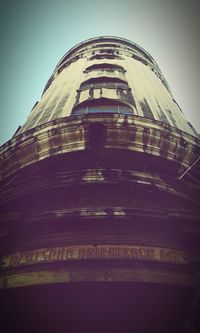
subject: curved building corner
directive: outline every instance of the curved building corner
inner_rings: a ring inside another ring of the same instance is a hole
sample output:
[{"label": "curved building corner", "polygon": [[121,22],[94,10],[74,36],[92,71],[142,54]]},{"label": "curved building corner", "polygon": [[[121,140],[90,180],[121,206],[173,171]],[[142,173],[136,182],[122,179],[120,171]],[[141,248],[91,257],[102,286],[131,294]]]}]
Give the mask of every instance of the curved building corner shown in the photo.
[{"label": "curved building corner", "polygon": [[[59,308],[56,318],[68,328],[72,325],[74,332],[87,331],[129,332],[130,328],[141,332],[179,332],[196,320],[195,313],[199,310],[197,305],[191,316],[191,304],[198,304],[197,290],[200,262],[199,164],[200,140],[194,128],[185,118],[157,64],[147,52],[136,44],[122,38],[106,36],[87,40],[68,51],[59,62],[44,89],[40,101],[36,103],[26,121],[11,140],[1,146],[1,275],[0,279],[3,297],[11,297],[17,309],[17,299],[21,298],[21,308],[26,299],[41,298],[41,307],[49,306],[47,295],[55,300],[49,310],[52,315],[45,321],[49,331],[56,331],[53,313]],[[104,305],[105,328],[98,326]],[[68,324],[63,311],[64,305],[69,313]],[[149,331],[150,316],[156,318],[151,327]],[[26,318],[32,320],[31,307]]]}]

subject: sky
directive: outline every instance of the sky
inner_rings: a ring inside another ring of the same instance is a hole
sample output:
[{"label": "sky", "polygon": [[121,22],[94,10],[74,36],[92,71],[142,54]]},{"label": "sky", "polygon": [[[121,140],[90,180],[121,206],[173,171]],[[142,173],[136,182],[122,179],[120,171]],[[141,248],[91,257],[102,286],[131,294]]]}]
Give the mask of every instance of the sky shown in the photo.
[{"label": "sky", "polygon": [[140,45],[156,60],[172,91],[174,96],[187,118],[200,134],[199,96],[200,78],[200,40],[199,36],[200,26],[200,1],[194,0],[100,0],[72,0],[0,0],[0,71],[1,75],[0,82],[0,145],[7,141],[13,136],[19,125],[23,124],[36,101],[40,99],[44,87],[59,60],[70,48],[87,39],[98,36],[109,35],[126,38]]}]

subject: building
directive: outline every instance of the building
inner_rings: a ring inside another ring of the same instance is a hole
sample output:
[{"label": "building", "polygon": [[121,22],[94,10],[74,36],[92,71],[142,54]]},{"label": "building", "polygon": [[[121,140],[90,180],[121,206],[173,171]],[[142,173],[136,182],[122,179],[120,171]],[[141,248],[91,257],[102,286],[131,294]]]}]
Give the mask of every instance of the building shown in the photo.
[{"label": "building", "polygon": [[101,37],[88,40],[69,50],[57,65],[44,90],[41,99],[33,108],[26,122],[15,134],[13,138],[1,147],[2,164],[1,169],[1,248],[2,252],[1,277],[2,296],[4,301],[3,313],[7,319],[4,327],[9,331],[10,325],[14,325],[16,332],[134,332],[189,332],[198,328],[197,315],[199,300],[198,296],[200,256],[199,165],[200,140],[196,131],[185,118],[157,64],[147,52],[137,45],[125,39],[113,37]]}]

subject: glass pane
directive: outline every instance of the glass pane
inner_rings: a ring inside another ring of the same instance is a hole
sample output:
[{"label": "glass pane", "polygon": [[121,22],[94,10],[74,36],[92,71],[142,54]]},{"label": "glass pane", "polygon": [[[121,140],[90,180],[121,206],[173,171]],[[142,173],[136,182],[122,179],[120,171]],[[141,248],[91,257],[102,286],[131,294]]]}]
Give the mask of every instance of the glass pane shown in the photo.
[{"label": "glass pane", "polygon": [[127,90],[128,89],[128,85],[121,83],[117,83],[117,87],[121,89]]},{"label": "glass pane", "polygon": [[88,113],[102,113],[106,112],[111,113],[117,113],[118,111],[118,107],[116,106],[100,106],[98,107],[89,107],[88,109]]},{"label": "glass pane", "polygon": [[131,108],[127,106],[117,105],[96,105],[97,106],[82,107],[78,108],[78,107],[71,113],[74,115],[79,115],[87,113],[118,113],[134,115],[134,110]]},{"label": "glass pane", "polygon": [[105,106],[101,108],[103,109],[103,112],[105,112],[118,113],[118,107],[116,106]]},{"label": "glass pane", "polygon": [[100,107],[88,107],[88,113],[98,113],[102,112],[102,108]]},{"label": "glass pane", "polygon": [[104,83],[94,83],[93,85],[94,89],[99,89],[103,87],[104,85]]},{"label": "glass pane", "polygon": [[129,107],[124,107],[120,106],[119,112],[125,114],[134,114],[133,110]]},{"label": "glass pane", "polygon": [[86,107],[84,108],[78,108],[74,110],[73,110],[72,114],[75,115],[79,115],[87,113],[86,112]]}]

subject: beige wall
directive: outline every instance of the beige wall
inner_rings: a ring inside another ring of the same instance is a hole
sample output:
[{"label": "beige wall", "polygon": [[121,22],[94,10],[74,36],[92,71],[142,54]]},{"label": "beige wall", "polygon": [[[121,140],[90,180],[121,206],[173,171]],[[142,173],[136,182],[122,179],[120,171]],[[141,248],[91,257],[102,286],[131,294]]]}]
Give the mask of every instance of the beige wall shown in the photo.
[{"label": "beige wall", "polygon": [[[77,101],[77,91],[80,87],[80,84],[89,78],[99,77],[103,76],[119,78],[125,78],[135,102],[135,107],[131,101],[135,115],[148,118],[149,114],[144,109],[144,104],[148,105],[152,118],[178,128],[193,135],[197,134],[188,123],[180,108],[174,100],[169,88],[159,68],[155,62],[149,58],[149,55],[145,56],[144,50],[141,49],[141,54],[136,48],[128,46],[118,38],[116,45],[116,39],[113,42],[113,48],[110,46],[112,43],[99,40],[92,41],[89,45],[84,46],[84,43],[72,52],[67,53],[56,68],[53,74],[54,78],[52,83],[42,96],[40,101],[32,111],[24,125],[17,134],[51,120],[63,117],[70,116],[72,110]],[[101,64],[106,63],[120,65],[126,70],[125,75],[117,71],[113,72],[101,72],[95,71],[88,73],[84,72],[87,67],[97,63]],[[94,89],[94,99],[103,97],[117,100],[121,100],[115,89],[109,89],[103,88],[102,90],[98,89]],[[102,55],[102,52],[106,53],[109,50],[113,50],[116,57],[115,59],[97,59],[91,60],[90,58],[97,54]],[[89,100],[89,89],[81,91],[78,99],[78,103]],[[98,45],[103,43],[104,46]]]}]

